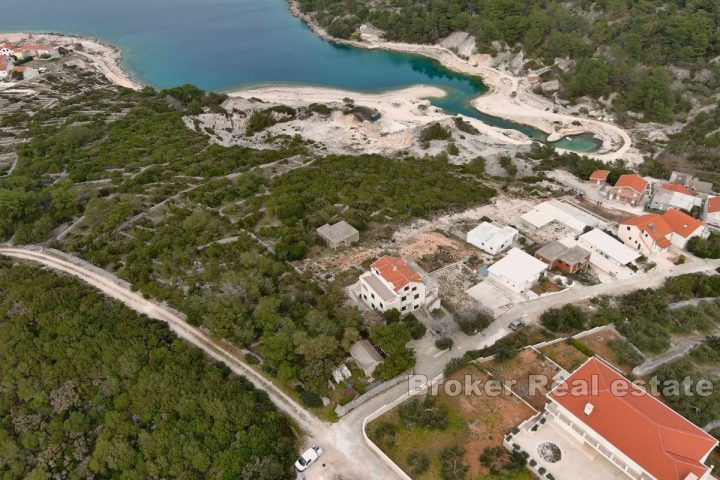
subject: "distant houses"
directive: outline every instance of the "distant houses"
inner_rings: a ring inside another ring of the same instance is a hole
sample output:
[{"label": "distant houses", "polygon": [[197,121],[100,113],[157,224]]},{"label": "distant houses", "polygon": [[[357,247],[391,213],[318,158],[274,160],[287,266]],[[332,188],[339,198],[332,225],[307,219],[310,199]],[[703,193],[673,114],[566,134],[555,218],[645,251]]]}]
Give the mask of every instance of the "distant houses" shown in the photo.
[{"label": "distant houses", "polygon": [[318,236],[323,239],[330,248],[337,248],[340,246],[349,246],[354,243],[359,241],[359,231],[343,220],[332,225],[326,224],[316,229]]},{"label": "distant houses", "polygon": [[595,170],[590,176],[588,182],[589,183],[596,186],[604,186],[607,184],[608,178],[610,172],[607,170]]},{"label": "distant houses", "polygon": [[466,241],[485,252],[492,255],[497,255],[511,246],[518,234],[517,230],[509,226],[499,227],[487,222],[483,222],[467,233]]},{"label": "distant houses", "polygon": [[675,209],[669,209],[663,215],[648,214],[632,218],[621,222],[618,227],[618,236],[625,244],[647,256],[655,255],[668,252],[669,248],[673,245],[679,248],[684,249],[691,238],[698,236],[705,236],[706,228],[701,221]]},{"label": "distant houses", "polygon": [[615,185],[608,190],[608,199],[617,201],[632,206],[638,206],[644,198],[648,191],[649,187],[649,183],[644,179],[638,175],[634,174],[621,175]]},{"label": "distant houses", "polygon": [[359,279],[359,290],[357,294],[360,300],[370,307],[381,312],[389,311],[394,309],[404,314],[423,308],[431,310],[440,305],[439,286],[435,280],[417,265],[402,258],[386,256],[379,259],[371,265],[370,271],[362,274]]},{"label": "distant houses", "polygon": [[690,190],[682,184],[672,183],[663,183],[657,190],[653,196],[649,205],[649,209],[656,210],[665,211],[671,208],[684,210],[689,212],[696,208],[702,207],[702,198],[698,197]]},{"label": "distant houses", "polygon": [[705,222],[709,225],[715,227],[720,228],[720,196],[712,196],[707,199],[705,204],[704,213],[703,217]]},{"label": "distant houses", "polygon": [[523,251],[517,248],[512,248],[506,256],[488,268],[489,278],[517,293],[522,293],[533,287],[539,280],[548,268],[548,265]]},{"label": "distant houses", "polygon": [[673,171],[668,182],[675,184],[679,184],[684,186],[699,193],[706,194],[712,193],[712,183],[701,181],[697,178],[689,174],[681,172]]}]

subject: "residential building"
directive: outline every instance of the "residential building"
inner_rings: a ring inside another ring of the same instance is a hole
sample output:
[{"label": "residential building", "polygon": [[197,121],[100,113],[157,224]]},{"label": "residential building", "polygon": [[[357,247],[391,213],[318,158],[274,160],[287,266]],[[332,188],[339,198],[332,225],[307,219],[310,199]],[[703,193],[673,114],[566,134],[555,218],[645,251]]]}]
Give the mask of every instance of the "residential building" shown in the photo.
[{"label": "residential building", "polygon": [[665,211],[670,208],[684,210],[690,212],[693,208],[702,206],[702,199],[694,194],[693,192],[683,185],[674,183],[664,183],[654,194],[649,205],[650,209]]},{"label": "residential building", "polygon": [[360,275],[358,296],[364,303],[372,308],[382,312],[395,309],[404,314],[422,308],[427,308],[431,310],[439,306],[440,301],[438,284],[425,272],[418,265],[401,258],[385,256],[372,263],[370,271]]},{"label": "residential building", "polygon": [[368,377],[372,377],[374,370],[384,360],[377,350],[368,340],[362,339],[352,345],[349,352],[351,356]]},{"label": "residential building", "polygon": [[6,57],[0,55],[0,80],[8,78],[13,68],[13,63]]},{"label": "residential building", "polygon": [[316,229],[316,233],[325,241],[330,248],[336,248],[342,245],[347,246],[359,241],[359,231],[343,220],[332,225],[326,224]]},{"label": "residential building", "polygon": [[573,274],[590,263],[591,252],[579,246],[569,247],[558,241],[554,241],[544,246],[535,252],[535,257],[540,260],[548,264],[551,269],[556,268],[566,273]]},{"label": "residential building", "polygon": [[484,222],[468,232],[466,238],[467,242],[488,253],[494,255],[500,253],[511,246],[514,240],[518,235],[518,231],[510,226],[498,227],[488,222]]},{"label": "residential building", "polygon": [[502,285],[518,293],[524,292],[528,290],[540,279],[544,272],[548,269],[548,265],[523,251],[517,248],[512,248],[505,257],[488,268],[489,278]]},{"label": "residential building", "polygon": [[713,186],[711,182],[707,182],[701,181],[697,178],[689,174],[681,172],[673,171],[670,177],[669,183],[680,184],[697,192],[705,194],[711,194]]},{"label": "residential building", "polygon": [[639,258],[640,254],[622,243],[606,233],[598,229],[594,229],[582,235],[578,239],[578,245],[592,252],[591,262],[600,266],[603,263],[594,257],[599,256],[609,260],[617,266],[624,266],[633,262]]},{"label": "residential building", "polygon": [[530,455],[530,468],[550,475],[557,480],[596,480],[619,479],[650,480],[711,480],[712,467],[706,465],[709,455],[718,444],[717,440],[625,377],[604,361],[595,356],[588,360],[548,393],[545,409],[520,425],[504,442],[506,448],[522,450]]},{"label": "residential building", "polygon": [[590,176],[588,182],[590,184],[598,186],[604,186],[607,184],[607,180],[610,172],[607,170],[595,170]]},{"label": "residential building", "polygon": [[568,203],[554,199],[539,204],[532,209],[521,216],[521,222],[528,230],[539,230],[554,222],[564,225],[576,232],[581,233],[588,227],[594,228],[605,224],[602,220],[591,213]]},{"label": "residential building", "polygon": [[707,200],[705,204],[704,211],[704,220],[706,224],[716,227],[720,228],[720,196],[710,196]]},{"label": "residential building", "polygon": [[633,206],[638,206],[645,196],[649,186],[648,182],[638,175],[634,174],[627,174],[621,176],[613,187],[608,190],[608,199],[618,201]]},{"label": "residential building", "polygon": [[13,54],[19,59],[27,57],[34,57],[44,55],[50,55],[52,50],[50,46],[46,45],[30,44],[24,44],[15,48]]},{"label": "residential building", "polygon": [[672,245],[684,250],[690,238],[697,236],[705,236],[706,228],[701,221],[675,209],[669,209],[663,215],[648,214],[626,220],[620,223],[618,227],[618,236],[625,244],[639,251],[644,255],[651,256],[667,252]]},{"label": "residential building", "polygon": [[6,44],[0,44],[0,56],[10,56],[14,54],[14,47],[10,44],[4,43]]}]

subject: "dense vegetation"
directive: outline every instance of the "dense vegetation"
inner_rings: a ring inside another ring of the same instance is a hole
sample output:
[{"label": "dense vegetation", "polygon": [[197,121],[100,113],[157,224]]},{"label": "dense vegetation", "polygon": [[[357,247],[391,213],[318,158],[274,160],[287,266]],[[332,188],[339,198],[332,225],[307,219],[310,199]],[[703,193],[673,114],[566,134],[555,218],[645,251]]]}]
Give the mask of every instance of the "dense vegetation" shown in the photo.
[{"label": "dense vegetation", "polygon": [[[563,79],[562,95],[571,100],[587,95],[598,99],[617,91],[620,95],[614,102],[614,110],[621,115],[628,110],[644,113],[646,120],[670,122],[675,114],[688,109],[688,101],[679,93],[686,90],[708,97],[720,81],[718,65],[710,62],[720,51],[720,8],[715,1],[669,1],[607,0],[596,2],[576,0],[561,3],[544,0],[465,0],[457,1],[383,0],[370,3],[360,0],[300,0],[302,11],[313,13],[316,20],[331,34],[341,38],[351,38],[361,24],[368,23],[382,30],[388,40],[416,43],[434,43],[453,32],[461,30],[472,33],[480,52],[494,52],[497,40],[512,49],[520,46],[529,57],[551,66],[557,58],[570,58],[573,62],[567,71],[554,70],[553,74]],[[690,72],[682,88],[674,88],[670,66],[680,66]],[[534,61],[532,67],[541,66]]]},{"label": "dense vegetation", "polygon": [[3,479],[95,478],[288,479],[296,447],[290,424],[274,407],[264,393],[255,390],[248,382],[231,374],[227,368],[209,361],[197,350],[180,341],[164,324],[141,317],[81,284],[32,267],[14,266],[4,261],[0,269],[0,362],[2,369],[0,396],[0,470]]},{"label": "dense vegetation", "polygon": [[[345,219],[363,231],[373,224],[397,222],[487,201],[495,192],[480,182],[475,170],[451,165],[445,157],[392,159],[379,156],[336,156],[309,158],[304,141],[291,137],[276,150],[254,150],[238,147],[226,148],[210,144],[207,136],[187,128],[188,114],[217,110],[224,97],[187,86],[159,92],[149,88],[139,92],[105,86],[78,95],[71,85],[61,87],[75,93],[33,116],[17,115],[5,121],[28,138],[18,146],[19,164],[10,176],[0,178],[0,241],[11,239],[17,244],[44,242],[75,254],[122,277],[146,295],[167,302],[188,315],[188,321],[261,357],[261,368],[288,385],[300,388],[307,402],[317,403],[318,395],[330,395],[328,383],[333,368],[347,357],[350,346],[360,338],[374,338],[388,358],[378,369],[378,378],[388,378],[413,366],[416,358],[400,339],[422,336],[416,319],[367,328],[358,309],[345,306],[345,293],[338,287],[320,285],[297,272],[287,261],[302,259],[316,240],[314,229],[327,222]],[[274,177],[265,173],[262,166],[298,155],[308,156],[306,166]],[[57,234],[77,220],[75,231],[62,238]],[[271,115],[290,115],[294,112],[275,108]]]}]

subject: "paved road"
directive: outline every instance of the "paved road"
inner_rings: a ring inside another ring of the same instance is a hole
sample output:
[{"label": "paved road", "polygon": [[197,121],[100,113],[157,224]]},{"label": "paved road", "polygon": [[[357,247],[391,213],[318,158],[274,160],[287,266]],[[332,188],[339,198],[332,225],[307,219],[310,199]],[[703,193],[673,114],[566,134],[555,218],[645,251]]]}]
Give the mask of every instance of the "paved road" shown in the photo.
[{"label": "paved road", "polygon": [[[132,291],[128,283],[75,257],[53,250],[44,250],[32,247],[0,247],[0,254],[20,259],[32,261],[69,274],[82,280],[132,309],[149,317],[166,322],[177,335],[201,349],[212,358],[225,364],[234,372],[247,378],[259,389],[265,391],[278,408],[294,419],[307,435],[306,444],[318,444],[326,451],[319,462],[309,470],[306,479],[333,480],[340,475],[345,479],[403,479],[399,473],[364,441],[364,424],[369,416],[386,405],[395,403],[407,397],[408,385],[403,382],[361,405],[334,424],[322,421],[301,406],[202,330],[189,325],[181,313]],[[469,351],[490,345],[510,332],[507,326],[513,319],[523,316],[527,321],[534,321],[547,308],[568,303],[572,303],[598,295],[615,295],[624,293],[638,287],[646,288],[659,286],[666,278],[686,273],[710,271],[720,266],[720,260],[705,262],[694,262],[637,276],[610,284],[576,287],[551,296],[537,298],[518,305],[498,318],[481,334],[470,337],[458,334],[453,350],[437,355],[431,345],[434,340],[429,335],[417,342],[418,361],[413,373],[425,375],[430,380],[441,374],[448,361]]]}]

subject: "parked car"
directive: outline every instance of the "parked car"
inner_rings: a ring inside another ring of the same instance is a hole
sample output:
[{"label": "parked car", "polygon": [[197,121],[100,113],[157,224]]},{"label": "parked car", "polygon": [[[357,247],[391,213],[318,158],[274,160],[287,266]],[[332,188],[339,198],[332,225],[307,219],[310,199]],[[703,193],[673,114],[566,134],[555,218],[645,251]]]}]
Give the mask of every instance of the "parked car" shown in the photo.
[{"label": "parked car", "polygon": [[319,446],[313,446],[304,452],[298,459],[295,463],[295,467],[298,472],[303,472],[322,455],[323,451]]},{"label": "parked car", "polygon": [[525,324],[522,320],[518,319],[517,319],[510,322],[509,327],[511,330],[516,331],[520,329],[525,326]]}]

